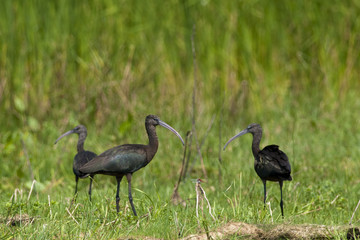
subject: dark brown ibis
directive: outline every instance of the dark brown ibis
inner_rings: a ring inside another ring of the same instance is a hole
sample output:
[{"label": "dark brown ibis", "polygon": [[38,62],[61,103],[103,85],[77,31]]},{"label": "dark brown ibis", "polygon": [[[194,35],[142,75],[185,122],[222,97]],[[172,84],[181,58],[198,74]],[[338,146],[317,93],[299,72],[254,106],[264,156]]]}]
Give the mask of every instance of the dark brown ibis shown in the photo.
[{"label": "dark brown ibis", "polygon": [[116,204],[117,213],[119,210],[119,203],[120,199],[119,194],[120,183],[123,177],[126,176],[128,183],[128,195],[132,210],[135,216],[137,215],[133,202],[131,191],[131,182],[132,174],[147,165],[152,160],[158,149],[158,139],[155,127],[159,125],[164,127],[170,130],[178,136],[184,145],[184,142],[180,135],[177,131],[154,115],[147,115],[145,122],[145,127],[148,135],[149,143],[148,145],[132,144],[126,144],[114,147],[102,153],[80,168],[80,172],[83,174],[102,174],[115,176],[117,181]]},{"label": "dark brown ibis", "polygon": [[224,151],[228,144],[236,138],[241,136],[247,133],[251,133],[253,135],[252,150],[255,159],[254,166],[256,172],[263,182],[264,188],[264,205],[266,201],[266,181],[272,181],[279,182],[281,195],[281,199],[280,204],[282,216],[284,216],[283,209],[283,202],[282,191],[283,181],[287,180],[290,181],[292,180],[291,173],[291,167],[286,154],[279,149],[279,146],[275,145],[271,145],[267,146],[261,150],[259,147],[262,135],[262,129],[259,124],[253,123],[236,135],[229,140],[224,147]]},{"label": "dark brown ibis", "polygon": [[[86,174],[80,173],[79,169],[85,164],[97,156],[94,152],[84,150],[84,143],[87,136],[87,131],[86,127],[82,125],[78,125],[73,129],[61,135],[55,142],[55,144],[61,139],[66,136],[74,133],[78,134],[77,153],[74,158],[73,163],[73,171],[75,175],[76,186],[75,187],[75,198],[76,198],[78,182],[79,178],[83,178],[89,176],[89,174]],[[90,174],[90,176],[89,197],[89,198],[91,202],[91,197],[92,183],[94,175]]]}]

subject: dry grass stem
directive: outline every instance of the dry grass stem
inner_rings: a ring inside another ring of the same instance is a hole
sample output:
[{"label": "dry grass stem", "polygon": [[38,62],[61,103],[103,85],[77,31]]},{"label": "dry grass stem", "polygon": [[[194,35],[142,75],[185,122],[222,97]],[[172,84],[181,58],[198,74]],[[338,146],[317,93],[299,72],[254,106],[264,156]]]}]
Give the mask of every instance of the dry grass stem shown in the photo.
[{"label": "dry grass stem", "polygon": [[188,144],[189,137],[191,136],[191,131],[188,131],[186,136],[185,143],[183,158],[182,165],[181,167],[179,176],[178,181],[175,185],[174,188],[173,193],[171,197],[171,202],[176,205],[177,205],[180,203],[184,206],[186,206],[186,202],[183,201],[178,192],[178,189],[180,185],[181,180],[185,174],[184,173],[186,161],[186,156]]},{"label": "dry grass stem", "polygon": [[21,190],[17,188],[14,190],[14,193],[10,199],[11,202],[14,197],[14,201],[16,202],[17,200],[17,194],[19,194],[21,200],[23,196],[23,192],[22,188]]},{"label": "dry grass stem", "polygon": [[209,211],[209,213],[213,219],[215,222],[216,220],[212,213],[212,209],[208,199],[206,196],[205,190],[201,187],[200,182],[198,186],[200,188],[201,192],[202,193],[204,197],[207,202]]},{"label": "dry grass stem", "polygon": [[30,197],[35,186],[36,180],[33,180],[32,183],[28,196],[27,201],[29,201]]},{"label": "dry grass stem", "polygon": [[67,207],[65,208],[68,213],[73,220],[79,225],[78,221],[76,220],[72,214],[68,209]]},{"label": "dry grass stem", "polygon": [[204,215],[203,212],[203,197],[206,200],[209,211],[209,213],[213,220],[216,221],[216,219],[213,215],[212,213],[212,209],[208,199],[206,196],[206,192],[205,191],[201,186],[201,179],[197,179],[196,182],[195,186],[196,194],[196,214],[198,222],[199,224],[199,216],[198,212],[199,200],[201,200],[201,203],[202,215]]},{"label": "dry grass stem", "polygon": [[50,217],[52,217],[51,203],[50,199],[50,195],[48,195],[48,199],[49,211]]},{"label": "dry grass stem", "polygon": [[195,122],[196,103],[196,99],[197,79],[197,65],[196,54],[195,41],[196,27],[194,24],[193,27],[191,38],[192,52],[193,57],[194,73],[194,84],[193,88],[192,105],[193,109],[192,113],[192,130],[195,140],[196,148],[200,159],[202,171],[203,171],[204,178],[207,179],[207,174],[204,163],[202,155],[200,149],[199,141],[198,138],[195,125],[196,121]]},{"label": "dry grass stem", "polygon": [[271,218],[271,222],[273,223],[274,222],[273,217],[271,206],[270,200],[268,203],[267,201],[267,205],[268,205]]},{"label": "dry grass stem", "polygon": [[354,217],[355,213],[357,210],[360,204],[360,200],[359,200],[357,205],[353,213],[352,212],[352,216],[350,220],[349,225],[352,225],[352,221]]}]

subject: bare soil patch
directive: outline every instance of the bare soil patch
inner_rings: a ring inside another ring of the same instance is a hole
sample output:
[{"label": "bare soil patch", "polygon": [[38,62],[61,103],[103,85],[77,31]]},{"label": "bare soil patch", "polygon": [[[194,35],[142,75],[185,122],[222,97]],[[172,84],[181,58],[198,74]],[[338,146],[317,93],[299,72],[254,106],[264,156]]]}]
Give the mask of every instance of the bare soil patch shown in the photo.
[{"label": "bare soil patch", "polygon": [[15,215],[10,217],[5,219],[6,218],[1,218],[1,222],[2,222],[9,226],[25,226],[34,222],[35,218],[36,217],[30,217],[30,216],[26,214],[22,214],[22,215],[17,214]]},{"label": "bare soil patch", "polygon": [[268,240],[283,239],[331,239],[343,235],[344,239],[360,239],[360,233],[359,228],[355,227],[343,226],[310,225],[290,225],[284,224],[271,226],[267,225],[255,225],[239,222],[233,222],[208,233],[196,234],[185,237],[183,240],[206,240],[210,237],[212,239],[226,239],[234,237],[240,239]]}]

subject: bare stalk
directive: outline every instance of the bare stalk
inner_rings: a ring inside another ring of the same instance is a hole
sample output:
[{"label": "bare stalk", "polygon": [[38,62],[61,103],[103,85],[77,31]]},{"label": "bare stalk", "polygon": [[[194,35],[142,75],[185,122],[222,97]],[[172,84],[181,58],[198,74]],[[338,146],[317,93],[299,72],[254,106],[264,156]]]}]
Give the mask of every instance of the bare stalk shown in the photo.
[{"label": "bare stalk", "polygon": [[181,198],[178,192],[178,189],[182,178],[184,174],[185,165],[186,161],[186,156],[188,144],[189,137],[191,137],[191,132],[189,131],[188,130],[185,141],[185,145],[182,164],[180,171],[179,177],[177,182],[175,185],[171,199],[171,200],[174,204],[178,204],[181,200]]},{"label": "bare stalk", "polygon": [[198,223],[200,226],[199,217],[198,211],[199,199],[200,195],[199,194],[197,185],[198,183],[198,181],[197,181],[195,186],[196,194],[196,215]]},{"label": "bare stalk", "polygon": [[[201,149],[211,129],[213,125],[216,115],[214,114],[211,120],[207,129],[203,138],[199,147],[198,151],[201,151]],[[194,159],[192,163],[189,171],[191,172],[192,167],[196,159]],[[186,170],[187,172],[187,167]]]},{"label": "bare stalk", "polygon": [[267,202],[267,204],[269,208],[271,219],[272,224],[273,222],[273,217],[272,213],[271,204],[270,202]]},{"label": "bare stalk", "polygon": [[216,115],[217,114],[214,114],[207,129],[203,138],[200,145],[200,149],[201,149],[211,129],[213,125]]},{"label": "bare stalk", "polygon": [[49,209],[50,216],[52,219],[52,213],[51,206],[50,195],[48,195],[48,203],[49,207],[50,211]]},{"label": "bare stalk", "polygon": [[190,132],[189,141],[188,145],[189,151],[188,151],[186,160],[183,174],[182,179],[184,180],[186,179],[186,175],[188,171],[189,161],[190,163],[191,152],[192,148],[191,150],[192,140],[192,132]]},{"label": "bare stalk", "polygon": [[29,192],[27,200],[28,202],[30,198],[32,193],[33,189],[35,189],[35,186],[36,180],[33,180],[30,191]]},{"label": "bare stalk", "polygon": [[204,163],[203,158],[201,153],[198,139],[196,130],[195,123],[196,101],[196,97],[197,77],[197,68],[195,43],[194,38],[195,38],[196,28],[194,24],[193,26],[193,30],[191,38],[192,48],[193,59],[194,71],[194,83],[192,101],[192,105],[193,109],[192,116],[192,132],[193,132],[196,144],[196,148],[199,156],[200,157],[201,165],[205,180],[206,178],[207,180],[207,174]]},{"label": "bare stalk", "polygon": [[207,199],[205,191],[201,186],[202,179],[196,179],[195,187],[196,193],[196,214],[198,223],[200,226],[198,210],[199,206],[199,200],[201,200],[201,204],[202,216],[204,216],[203,209],[203,200],[205,197],[209,211],[209,213],[213,220],[216,221],[216,220],[212,213],[212,209],[208,199]]},{"label": "bare stalk", "polygon": [[360,204],[360,200],[359,200],[357,205],[353,213],[352,212],[352,216],[350,220],[349,225],[352,225],[352,221],[356,211],[357,211],[358,208]]},{"label": "bare stalk", "polygon": [[191,131],[188,131],[186,135],[185,144],[184,153],[183,158],[182,165],[178,181],[177,185],[179,185],[184,174],[186,159],[186,155],[188,146],[188,142],[191,137],[192,133]]},{"label": "bare stalk", "polygon": [[79,222],[75,219],[73,215],[66,206],[66,210],[72,219],[79,225]]},{"label": "bare stalk", "polygon": [[219,183],[222,184],[222,171],[221,167],[222,163],[222,154],[221,156],[222,150],[222,122],[223,118],[222,115],[222,111],[221,109],[220,116],[219,133],[219,141],[218,158],[219,162],[218,169],[219,173],[218,180],[219,178]]},{"label": "bare stalk", "polygon": [[200,189],[205,199],[206,200],[208,205],[209,213],[213,219],[215,222],[216,220],[212,213],[212,209],[208,199],[206,196],[206,194],[204,190],[201,186],[199,182],[198,186]]}]

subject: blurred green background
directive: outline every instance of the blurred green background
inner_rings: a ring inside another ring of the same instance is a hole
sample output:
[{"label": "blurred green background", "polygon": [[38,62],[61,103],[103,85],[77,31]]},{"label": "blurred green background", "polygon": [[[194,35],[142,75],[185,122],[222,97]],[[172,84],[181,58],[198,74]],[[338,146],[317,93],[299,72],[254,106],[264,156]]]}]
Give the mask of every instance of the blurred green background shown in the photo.
[{"label": "blurred green background", "polygon": [[[29,190],[33,174],[38,183],[38,198],[50,194],[59,201],[65,195],[71,198],[74,184],[71,168],[76,149],[77,136],[68,137],[53,147],[54,142],[59,135],[81,123],[88,127],[88,138],[84,148],[100,153],[113,146],[125,143],[147,143],[144,125],[145,115],[155,114],[179,131],[183,137],[191,130],[192,98],[194,83],[194,67],[191,40],[193,35],[196,52],[196,97],[195,118],[199,141],[205,140],[202,151],[210,185],[215,187],[213,201],[230,184],[242,175],[242,191],[256,197],[247,204],[257,202],[261,209],[262,185],[253,169],[253,160],[250,149],[251,136],[243,137],[232,143],[225,153],[219,150],[229,138],[253,122],[259,122],[265,129],[261,146],[274,143],[287,153],[293,168],[293,182],[286,182],[285,209],[290,216],[317,210],[307,218],[293,218],[294,222],[342,224],[348,221],[360,195],[359,158],[360,61],[360,1],[341,0],[289,1],[285,0],[269,1],[252,0],[234,1],[187,0],[180,1],[72,0],[54,1],[50,0],[5,0],[0,2],[0,125],[1,191],[4,201],[8,201],[16,188]],[[152,195],[152,190],[157,189],[163,200],[169,198],[181,164],[183,150],[177,138],[166,130],[158,128],[160,148],[151,164],[134,175],[133,186]],[[109,188],[108,194],[114,202],[115,185],[110,183],[109,177],[99,176],[93,191]],[[203,177],[193,141],[191,158],[193,163],[189,177]],[[278,185],[274,185],[273,197],[278,197]],[[322,215],[318,213],[319,205],[326,212]],[[126,190],[122,199],[122,205],[126,202]],[[250,218],[249,222],[258,222],[257,218]],[[206,131],[214,117],[212,128]],[[87,197],[83,188],[83,201]],[[272,206],[279,208],[276,200]],[[219,153],[223,162],[219,164]],[[250,183],[257,188],[247,187]]]}]

